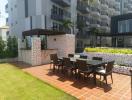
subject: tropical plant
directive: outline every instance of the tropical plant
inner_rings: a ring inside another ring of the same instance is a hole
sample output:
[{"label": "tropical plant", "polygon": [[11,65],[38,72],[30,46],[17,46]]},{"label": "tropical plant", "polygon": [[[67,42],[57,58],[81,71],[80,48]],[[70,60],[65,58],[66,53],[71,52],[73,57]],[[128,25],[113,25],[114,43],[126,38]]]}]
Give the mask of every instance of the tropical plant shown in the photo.
[{"label": "tropical plant", "polygon": [[61,22],[63,27],[63,31],[71,30],[70,29],[71,27],[73,30],[73,34],[74,32],[74,23],[69,20],[64,20]]},{"label": "tropical plant", "polygon": [[6,57],[17,57],[18,53],[18,43],[16,37],[12,37],[10,35],[7,41],[7,46],[6,53]]},{"label": "tropical plant", "polygon": [[2,37],[0,37],[0,58],[4,58],[5,50],[5,45],[6,47],[4,40],[3,42]]}]

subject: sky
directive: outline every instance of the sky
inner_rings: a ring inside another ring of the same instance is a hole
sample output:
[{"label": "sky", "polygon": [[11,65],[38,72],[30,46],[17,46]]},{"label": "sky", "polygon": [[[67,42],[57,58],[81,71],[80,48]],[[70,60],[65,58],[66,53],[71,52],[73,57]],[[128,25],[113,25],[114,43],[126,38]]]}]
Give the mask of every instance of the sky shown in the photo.
[{"label": "sky", "polygon": [[1,11],[0,18],[0,26],[4,26],[6,23],[6,19],[8,15],[9,14],[5,13],[5,5],[7,4],[7,0],[0,0],[0,13]]}]

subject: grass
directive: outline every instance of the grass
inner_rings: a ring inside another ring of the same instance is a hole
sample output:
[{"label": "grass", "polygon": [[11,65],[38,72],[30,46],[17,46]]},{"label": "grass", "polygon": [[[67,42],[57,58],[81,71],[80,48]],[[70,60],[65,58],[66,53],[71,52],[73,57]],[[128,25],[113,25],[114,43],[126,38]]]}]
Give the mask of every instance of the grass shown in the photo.
[{"label": "grass", "polygon": [[107,48],[85,48],[85,50],[83,51],[88,52],[96,52],[109,53],[122,54],[132,54],[132,49],[121,49]]},{"label": "grass", "polygon": [[9,64],[7,64],[3,63],[5,64],[0,64],[0,100],[75,100],[77,99],[73,97],[54,87],[42,81],[41,81],[34,77],[28,74],[27,74],[14,66]]}]

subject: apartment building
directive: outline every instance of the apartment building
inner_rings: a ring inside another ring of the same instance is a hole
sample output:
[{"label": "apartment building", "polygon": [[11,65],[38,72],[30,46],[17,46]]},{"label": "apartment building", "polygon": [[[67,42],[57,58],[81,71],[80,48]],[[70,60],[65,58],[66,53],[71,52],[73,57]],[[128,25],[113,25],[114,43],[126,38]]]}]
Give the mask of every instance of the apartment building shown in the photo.
[{"label": "apartment building", "polygon": [[[78,29],[77,39],[77,44],[76,44],[78,48],[83,48],[86,46],[90,45],[89,32],[89,28],[94,27],[98,28],[100,30],[105,33],[110,33],[111,19],[112,16],[114,16],[126,13],[130,13],[131,11],[131,6],[132,0],[97,0],[91,4],[83,0],[8,0],[8,4],[6,6],[6,10],[9,14],[9,19],[8,17],[7,22],[10,27],[10,32],[11,34],[21,38],[22,36],[22,31],[38,28],[50,29],[62,31],[73,34],[73,33],[77,33],[75,30]],[[70,20],[73,24],[74,22],[74,27],[70,28],[70,29],[63,26],[63,20]]]},{"label": "apartment building", "polygon": [[0,29],[0,37],[1,37],[3,41],[7,41],[7,40],[9,36],[9,27],[7,26],[1,26]]},{"label": "apartment building", "polygon": [[121,10],[120,8],[121,14],[123,14],[132,13],[132,0],[120,0],[120,4],[121,8],[120,6]]},{"label": "apartment building", "polygon": [[72,29],[68,29],[64,27],[62,21],[65,20],[70,20],[71,22],[75,22],[76,20],[76,7],[77,3],[76,0],[8,0],[8,4],[6,6],[6,11],[8,12],[9,16],[10,17],[6,20],[9,22],[7,22],[10,28],[10,32],[12,35],[16,35],[16,36],[21,38],[22,37],[22,33],[23,31],[38,28],[49,29],[53,29],[62,31],[66,31],[68,33],[72,33]]}]

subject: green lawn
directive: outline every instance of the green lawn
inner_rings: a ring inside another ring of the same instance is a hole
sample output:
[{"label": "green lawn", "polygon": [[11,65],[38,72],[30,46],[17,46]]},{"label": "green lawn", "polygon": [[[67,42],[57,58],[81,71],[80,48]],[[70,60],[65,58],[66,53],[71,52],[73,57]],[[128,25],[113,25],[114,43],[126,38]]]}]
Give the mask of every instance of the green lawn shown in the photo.
[{"label": "green lawn", "polygon": [[19,69],[12,65],[8,64],[0,64],[0,100],[76,100],[76,98],[75,98],[52,86],[47,84],[47,83],[41,81],[34,77],[30,75],[25,73]]}]

